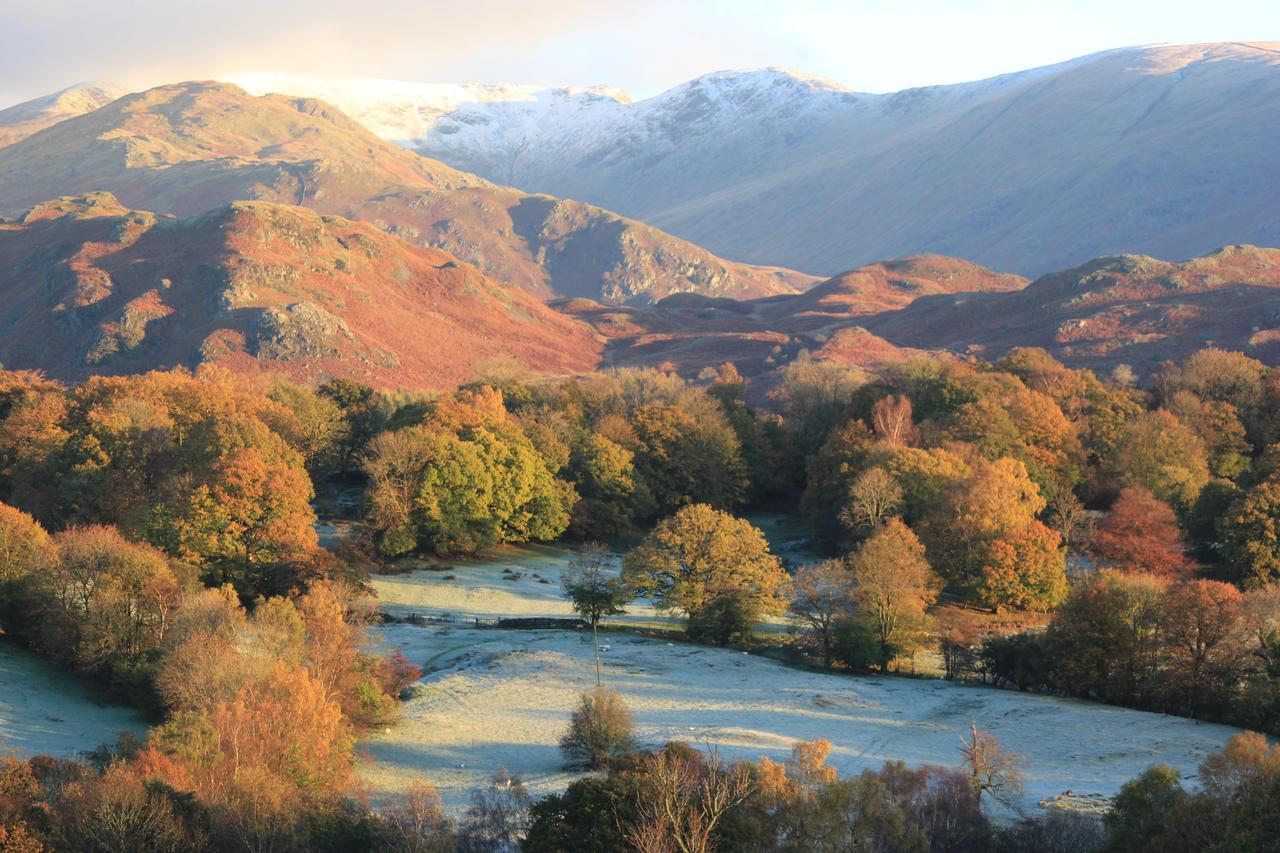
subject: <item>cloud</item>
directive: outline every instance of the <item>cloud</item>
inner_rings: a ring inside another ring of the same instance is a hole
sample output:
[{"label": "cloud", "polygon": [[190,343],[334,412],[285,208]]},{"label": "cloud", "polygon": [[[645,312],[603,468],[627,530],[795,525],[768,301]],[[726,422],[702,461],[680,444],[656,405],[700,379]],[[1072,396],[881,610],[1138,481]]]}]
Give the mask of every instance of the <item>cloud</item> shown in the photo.
[{"label": "cloud", "polygon": [[[689,4],[670,0],[642,3],[607,0],[532,0],[520,4],[495,0],[390,0],[361,4],[343,0],[121,0],[18,0],[5,3],[0,20],[0,104],[43,94],[82,80],[105,80],[135,87],[244,71],[261,71],[393,77],[398,79],[444,81],[483,79],[663,86],[742,56],[763,59],[768,53],[766,37],[752,34],[752,21],[736,20],[726,3]],[[742,51],[743,42],[753,42],[753,50]]]},{"label": "cloud", "polygon": [[970,79],[1051,62],[1109,47],[1157,42],[1280,38],[1280,5],[1271,0],[1127,0],[1080,0],[1028,3],[1022,0],[522,0],[75,0],[1,0],[0,5],[0,105],[47,93],[82,80],[104,80],[134,87],[253,71],[384,77],[425,82],[489,80],[559,84],[611,83],[643,97],[699,74],[719,69],[787,65],[873,91]]}]

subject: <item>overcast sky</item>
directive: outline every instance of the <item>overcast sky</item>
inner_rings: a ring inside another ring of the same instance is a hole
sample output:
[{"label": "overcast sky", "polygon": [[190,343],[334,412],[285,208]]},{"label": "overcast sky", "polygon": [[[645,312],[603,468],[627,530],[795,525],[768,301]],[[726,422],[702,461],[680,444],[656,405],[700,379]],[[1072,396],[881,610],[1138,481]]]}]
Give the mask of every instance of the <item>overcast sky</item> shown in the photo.
[{"label": "overcast sky", "polygon": [[718,69],[782,65],[829,77],[863,91],[890,91],[913,86],[970,80],[1058,61],[1112,47],[1167,42],[1280,40],[1279,0],[838,0],[647,0],[528,0],[518,3],[493,0],[25,0],[0,0],[0,106],[45,94],[83,80],[103,80],[133,87],[246,72],[373,76],[422,82],[504,81],[555,84],[612,84],[643,98],[694,76]]}]

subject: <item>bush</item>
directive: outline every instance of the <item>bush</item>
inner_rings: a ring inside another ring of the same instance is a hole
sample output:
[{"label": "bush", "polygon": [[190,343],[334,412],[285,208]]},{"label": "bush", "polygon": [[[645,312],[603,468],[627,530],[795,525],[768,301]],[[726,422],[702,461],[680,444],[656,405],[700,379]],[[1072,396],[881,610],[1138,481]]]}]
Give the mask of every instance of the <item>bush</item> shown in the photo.
[{"label": "bush", "polygon": [[867,619],[858,617],[846,617],[837,621],[833,646],[833,657],[850,668],[857,669],[869,669],[879,663],[882,657],[883,648],[873,627]]},{"label": "bush", "polygon": [[717,597],[688,621],[687,634],[692,639],[724,647],[731,646],[740,647],[747,644],[760,617],[759,607],[746,595],[730,592]]},{"label": "bush", "polygon": [[598,769],[608,767],[615,760],[633,750],[633,721],[620,696],[614,691],[597,688],[582,695],[578,708],[572,713],[569,730],[561,740],[560,749],[572,763]]}]

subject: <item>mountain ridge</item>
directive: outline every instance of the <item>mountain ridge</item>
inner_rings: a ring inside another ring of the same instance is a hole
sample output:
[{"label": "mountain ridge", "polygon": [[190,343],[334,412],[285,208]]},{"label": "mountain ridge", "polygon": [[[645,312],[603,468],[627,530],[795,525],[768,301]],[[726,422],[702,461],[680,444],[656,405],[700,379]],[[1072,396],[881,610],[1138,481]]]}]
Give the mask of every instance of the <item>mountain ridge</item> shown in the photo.
[{"label": "mountain ridge", "polygon": [[543,102],[465,103],[446,108],[402,95],[400,101],[327,93],[357,116],[385,108],[384,125],[409,114],[437,129],[432,133],[384,131],[453,166],[532,191],[583,199],[636,217],[727,256],[829,275],[883,258],[930,251],[1032,276],[1125,250],[1172,258],[1194,256],[1228,243],[1279,244],[1280,222],[1274,199],[1280,192],[1279,118],[1270,107],[1280,96],[1280,42],[1230,42],[1121,48],[980,81],[878,94],[858,93],[837,84],[809,93],[784,74],[709,74],[644,100],[557,100],[543,93]]},{"label": "mountain ridge", "polygon": [[816,279],[793,271],[730,262],[640,222],[574,200],[527,194],[477,177],[381,140],[334,107],[312,98],[275,95],[253,97],[231,84],[210,81],[168,85],[122,97],[95,111],[57,123],[0,150],[0,214],[14,215],[46,199],[95,191],[111,191],[128,207],[186,216],[240,199],[302,204],[323,213],[367,221],[408,240],[444,250],[536,295],[590,296],[608,301],[653,301],[673,292],[696,290],[717,295],[754,296],[798,291]]}]

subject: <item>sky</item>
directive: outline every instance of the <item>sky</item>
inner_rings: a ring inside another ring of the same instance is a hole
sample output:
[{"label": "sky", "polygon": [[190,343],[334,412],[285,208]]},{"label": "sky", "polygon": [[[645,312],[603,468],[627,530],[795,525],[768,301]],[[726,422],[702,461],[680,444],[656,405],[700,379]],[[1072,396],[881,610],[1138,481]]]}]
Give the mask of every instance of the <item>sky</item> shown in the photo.
[{"label": "sky", "polygon": [[138,89],[157,84],[251,72],[380,77],[419,82],[497,81],[559,85],[614,84],[641,99],[708,71],[783,65],[829,78],[862,91],[882,92],[922,85],[965,81],[1052,63],[1110,48],[1144,44],[1213,41],[1280,41],[1280,3],[1275,0],[821,0],[526,0],[339,0],[0,0],[0,107],[36,97],[88,79],[112,82]]}]

